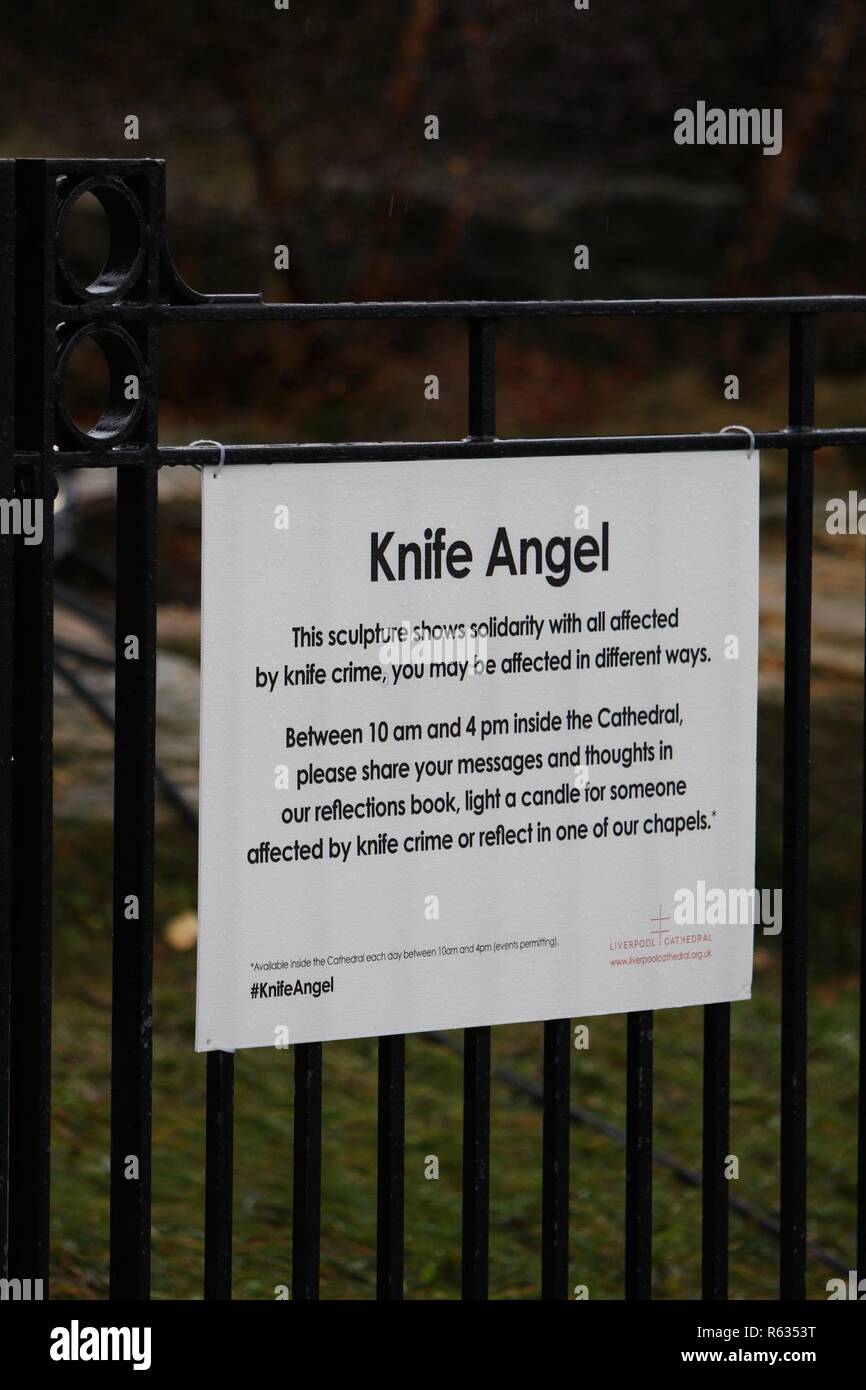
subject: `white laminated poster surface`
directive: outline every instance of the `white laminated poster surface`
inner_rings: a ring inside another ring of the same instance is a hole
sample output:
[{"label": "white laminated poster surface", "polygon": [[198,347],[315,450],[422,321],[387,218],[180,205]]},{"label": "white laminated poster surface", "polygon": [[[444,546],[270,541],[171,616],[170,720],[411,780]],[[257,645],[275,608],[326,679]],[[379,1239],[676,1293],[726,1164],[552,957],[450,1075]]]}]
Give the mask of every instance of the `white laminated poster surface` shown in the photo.
[{"label": "white laminated poster surface", "polygon": [[733,450],[707,453],[235,465],[203,472],[202,685],[197,1049],[226,1049],[662,1008],[749,998],[752,972],[758,609],[758,454]]}]

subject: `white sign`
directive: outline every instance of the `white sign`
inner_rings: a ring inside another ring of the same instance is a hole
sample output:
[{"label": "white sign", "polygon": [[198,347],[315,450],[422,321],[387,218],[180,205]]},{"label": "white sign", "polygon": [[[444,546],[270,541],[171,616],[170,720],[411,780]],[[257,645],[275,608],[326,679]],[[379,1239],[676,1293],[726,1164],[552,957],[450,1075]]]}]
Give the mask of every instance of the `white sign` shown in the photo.
[{"label": "white sign", "polygon": [[235,466],[203,474],[201,796],[197,1049],[227,1049],[689,1005],[749,998],[752,966],[757,668],[758,459],[733,451],[666,455]]}]

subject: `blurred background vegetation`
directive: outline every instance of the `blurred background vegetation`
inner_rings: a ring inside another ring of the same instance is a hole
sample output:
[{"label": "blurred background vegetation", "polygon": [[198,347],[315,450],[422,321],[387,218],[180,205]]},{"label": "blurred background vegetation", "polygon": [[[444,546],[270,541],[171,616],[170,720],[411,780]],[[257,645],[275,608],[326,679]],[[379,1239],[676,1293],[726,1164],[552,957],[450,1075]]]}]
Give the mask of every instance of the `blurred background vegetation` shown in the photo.
[{"label": "blurred background vegetation", "polygon": [[[595,0],[582,12],[568,0],[362,0],[355,4],[222,0],[35,3],[4,14],[0,47],[0,156],[161,156],[167,163],[170,241],[182,275],[200,291],[262,290],[269,299],[604,297],[863,291],[866,178],[866,17],[856,0],[730,0],[722,6],[683,0]],[[863,541],[825,535],[823,502],[863,483],[861,451],[823,451],[816,461],[810,1192],[809,1295],[824,1298],[826,1278],[853,1265],[862,707]],[[466,431],[466,337],[459,324],[362,324],[311,326],[176,326],[163,332],[162,441],[460,438]],[[620,320],[501,324],[498,363],[499,434],[622,433],[780,427],[786,420],[786,339],[783,319]],[[106,1296],[110,964],[111,734],[58,682],[57,771],[54,1204],[56,1297]],[[158,825],[154,1144],[154,1274],[159,1297],[198,1297],[202,1249],[204,1067],[193,1053],[195,837],[162,805]],[[408,1049],[407,1296],[452,1299],[459,1292],[460,1060],[454,1053],[420,1037]],[[326,1046],[323,1296],[368,1299],[375,1290],[375,1043],[364,1041]],[[267,1298],[289,1278],[291,1239],[291,1056],[251,1052],[238,1057],[236,1294]],[[604,1126],[623,1127],[624,1019],[591,1020],[591,1049],[573,1059],[574,1100],[598,1122],[573,1126],[572,1278],[596,1298],[622,1296],[623,1147]],[[656,1139],[672,1163],[656,1165],[656,1296],[695,1297],[699,1290],[699,1192],[674,1169],[700,1169],[700,1011],[679,1009],[657,1016]],[[195,801],[199,522],[196,475],[163,473],[160,557],[160,757]],[[742,1161],[735,1196],[775,1219],[778,1188],[779,938],[757,940],[755,1000],[734,1009],[733,1149]],[[492,1296],[537,1296],[540,1228],[540,1115],[527,1094],[501,1078],[494,1083]],[[762,460],[762,615],[758,884],[779,885],[785,457]],[[818,421],[829,426],[866,424],[866,323],[838,315],[820,322]],[[58,578],[110,620],[114,506],[110,475],[81,479],[80,538]],[[784,149],[775,159],[754,148],[675,146],[673,111],[695,104],[783,108]],[[777,1250],[772,1230],[732,1215],[732,1295],[775,1297]],[[496,1029],[495,1064],[531,1084],[540,1076],[540,1027]],[[105,383],[98,361],[85,359],[71,390],[82,422],[97,415]],[[78,609],[58,612],[59,638],[110,654],[105,632]],[[111,673],[81,665],[110,706]],[[440,1182],[422,1180],[424,1154],[441,1157]],[[291,270],[274,270],[275,245],[290,247]],[[574,245],[590,247],[590,269],[574,270]],[[424,377],[440,376],[440,400],[424,400]],[[78,233],[98,246],[97,210]],[[424,140],[426,115],[438,115],[440,140]],[[123,138],[128,114],[140,121],[138,142]],[[739,400],[723,396],[728,374],[739,376]]]}]

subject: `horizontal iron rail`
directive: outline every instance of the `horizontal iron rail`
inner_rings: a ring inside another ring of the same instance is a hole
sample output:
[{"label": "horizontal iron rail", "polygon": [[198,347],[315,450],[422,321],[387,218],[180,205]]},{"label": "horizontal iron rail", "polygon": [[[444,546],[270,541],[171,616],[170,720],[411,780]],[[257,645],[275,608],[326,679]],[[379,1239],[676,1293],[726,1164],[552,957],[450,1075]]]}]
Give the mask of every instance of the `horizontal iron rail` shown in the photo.
[{"label": "horizontal iron rail", "polygon": [[506,318],[553,318],[751,315],[775,315],[866,312],[866,295],[834,294],[821,296],[639,299],[525,300],[338,301],[317,303],[265,302],[243,296],[221,298],[194,304],[108,304],[97,302],[57,307],[66,322],[81,322],[104,318],[166,322],[243,321],[264,322],[347,320]]},{"label": "horizontal iron rail", "polygon": [[[500,457],[546,456],[691,451],[723,452],[741,450],[749,437],[744,433],[700,433],[684,434],[473,439],[425,441],[352,441],[321,443],[225,444],[226,465],[353,461],[465,459]],[[822,429],[812,428],[753,431],[755,447],[763,450],[801,448],[814,449],[866,445],[866,426]],[[59,468],[144,466],[144,450],[119,448],[106,451],[60,451],[51,455],[53,465]],[[199,465],[215,461],[216,450],[180,446],[161,446],[157,452],[159,466]],[[19,468],[37,464],[40,456],[32,451],[20,451],[14,457]]]}]

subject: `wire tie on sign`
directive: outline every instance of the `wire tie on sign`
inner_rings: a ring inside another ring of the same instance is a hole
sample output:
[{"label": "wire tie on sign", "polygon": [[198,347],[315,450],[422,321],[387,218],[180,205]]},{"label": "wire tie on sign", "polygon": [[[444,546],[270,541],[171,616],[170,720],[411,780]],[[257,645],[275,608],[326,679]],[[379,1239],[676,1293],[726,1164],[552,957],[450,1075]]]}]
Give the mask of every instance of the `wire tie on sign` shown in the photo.
[{"label": "wire tie on sign", "polygon": [[721,429],[719,433],[726,433],[739,431],[747,434],[749,438],[749,448],[747,457],[751,458],[755,450],[755,434],[749,427],[742,425],[729,425]]},{"label": "wire tie on sign", "polygon": [[[217,477],[225,465],[226,455],[226,448],[221,442],[211,439],[199,439],[192,442],[189,446],[190,448],[203,447],[213,447],[219,449],[219,459],[213,477]],[[191,465],[198,471],[203,471],[204,465],[196,465]]]}]

